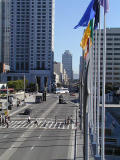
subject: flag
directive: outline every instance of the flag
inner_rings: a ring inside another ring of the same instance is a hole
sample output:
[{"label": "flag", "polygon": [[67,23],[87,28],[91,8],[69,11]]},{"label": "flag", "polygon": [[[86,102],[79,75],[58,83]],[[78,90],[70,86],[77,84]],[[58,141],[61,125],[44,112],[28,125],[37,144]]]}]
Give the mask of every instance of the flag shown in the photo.
[{"label": "flag", "polygon": [[91,33],[90,26],[90,22],[89,24],[85,31],[81,42],[80,45],[81,46],[84,51],[87,45],[88,38],[89,38]]},{"label": "flag", "polygon": [[109,10],[109,0],[101,0],[101,4],[104,8],[104,13],[107,13]]},{"label": "flag", "polygon": [[[89,45],[91,47],[92,46],[92,42],[91,38],[88,38],[87,42],[87,46],[85,50],[84,57],[85,58],[86,58],[89,52]],[[90,45],[89,43],[90,41]]]},{"label": "flag", "polygon": [[87,44],[86,50],[84,54],[84,57],[85,59],[89,51],[89,39],[88,37]]},{"label": "flag", "polygon": [[90,39],[90,47],[92,45],[93,37],[93,30],[94,32],[93,25],[93,19],[89,22],[88,26],[85,31],[81,42],[80,45],[83,49],[84,51],[86,48],[88,39],[90,38],[88,37],[92,37]]},{"label": "flag", "polygon": [[96,30],[98,26],[100,14],[100,4],[99,0],[95,0],[94,2],[93,9],[95,12],[95,16],[94,29]]},{"label": "flag", "polygon": [[77,25],[73,28],[76,29],[81,26],[84,26],[82,27],[87,26],[88,26],[89,21],[95,17],[95,11],[93,9],[94,0],[92,0],[89,5],[84,14]]},{"label": "flag", "polygon": [[90,22],[90,28],[91,32],[90,36],[92,41],[93,41],[93,34],[94,30],[93,23],[94,25],[94,21],[93,18]]}]

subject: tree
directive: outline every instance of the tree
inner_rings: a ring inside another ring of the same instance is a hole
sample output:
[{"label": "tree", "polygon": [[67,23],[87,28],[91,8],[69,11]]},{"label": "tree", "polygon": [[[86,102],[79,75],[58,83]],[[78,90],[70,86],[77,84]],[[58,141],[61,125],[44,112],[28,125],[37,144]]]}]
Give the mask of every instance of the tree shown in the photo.
[{"label": "tree", "polygon": [[[7,84],[9,89],[10,88],[14,88],[15,91],[24,90],[24,80],[17,80],[15,81],[9,81]],[[28,80],[25,80],[25,85],[27,88],[28,82]]]}]

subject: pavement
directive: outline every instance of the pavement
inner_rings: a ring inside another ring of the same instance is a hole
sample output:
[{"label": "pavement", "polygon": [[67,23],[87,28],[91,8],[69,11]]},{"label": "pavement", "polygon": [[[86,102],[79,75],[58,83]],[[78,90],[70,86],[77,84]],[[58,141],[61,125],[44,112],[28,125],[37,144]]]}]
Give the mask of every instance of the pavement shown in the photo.
[{"label": "pavement", "polygon": [[[84,143],[83,139],[84,137],[82,129],[81,131],[79,127],[80,121],[79,116],[78,118],[78,125],[76,134],[77,142],[76,147],[77,145],[76,150],[76,159],[74,160],[83,160],[84,158],[84,150],[83,152]],[[91,138],[90,140],[89,138],[89,160],[95,160],[94,155],[92,148]]]},{"label": "pavement", "polygon": [[[34,97],[30,96],[27,103],[27,98],[26,101],[27,107],[28,107],[32,110],[31,117],[31,125],[26,122],[28,115],[23,115],[21,114],[26,106],[19,107],[17,108],[13,111],[11,111],[11,121],[8,129],[4,126],[1,126],[0,131],[0,160],[34,160],[73,160],[74,158],[74,149],[75,135],[75,131],[76,127],[75,124],[70,125],[65,125],[64,123],[66,118],[71,115],[73,116],[73,121],[75,122],[76,113],[75,115],[76,107],[72,104],[59,104],[58,102],[58,98],[55,94],[51,94],[47,97],[47,101],[37,104],[32,103],[32,98],[34,101]],[[38,123],[38,128],[35,124],[34,126],[34,121],[37,117]],[[31,101],[30,103],[29,101],[30,99]]]}]

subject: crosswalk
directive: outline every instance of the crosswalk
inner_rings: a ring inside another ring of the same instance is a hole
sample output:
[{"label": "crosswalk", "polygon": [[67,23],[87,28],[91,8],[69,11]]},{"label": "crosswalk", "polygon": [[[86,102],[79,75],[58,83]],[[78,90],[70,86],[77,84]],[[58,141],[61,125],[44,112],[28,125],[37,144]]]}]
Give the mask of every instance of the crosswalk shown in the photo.
[{"label": "crosswalk", "polygon": [[[48,129],[72,129],[72,130],[76,129],[76,128],[75,124],[69,124],[67,125],[63,123],[65,122],[56,122],[55,124],[55,121],[51,121],[41,120],[38,121],[38,124],[33,123],[36,122],[32,120],[30,123],[26,123],[28,122],[25,120],[11,120],[13,121],[9,122],[9,128],[18,129],[22,128],[31,129],[39,128]],[[6,125],[1,125],[0,128],[6,128]]]}]

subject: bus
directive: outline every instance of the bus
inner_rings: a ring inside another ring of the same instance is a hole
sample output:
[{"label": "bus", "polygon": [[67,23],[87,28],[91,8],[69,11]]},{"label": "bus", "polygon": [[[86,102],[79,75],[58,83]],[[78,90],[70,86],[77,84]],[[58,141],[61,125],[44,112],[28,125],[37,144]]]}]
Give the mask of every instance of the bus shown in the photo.
[{"label": "bus", "polygon": [[58,94],[62,94],[69,93],[69,92],[68,88],[56,88],[56,89],[55,93]]}]

